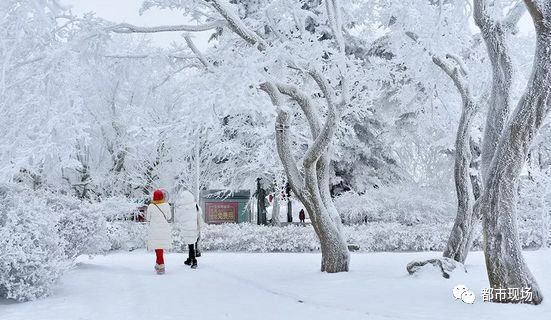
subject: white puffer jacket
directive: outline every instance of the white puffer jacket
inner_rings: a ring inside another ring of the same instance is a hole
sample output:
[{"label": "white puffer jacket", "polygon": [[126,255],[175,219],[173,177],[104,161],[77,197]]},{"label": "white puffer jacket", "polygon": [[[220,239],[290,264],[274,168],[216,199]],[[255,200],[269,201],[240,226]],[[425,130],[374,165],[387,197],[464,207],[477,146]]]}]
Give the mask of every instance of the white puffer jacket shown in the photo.
[{"label": "white puffer jacket", "polygon": [[194,244],[197,240],[199,236],[202,223],[201,211],[197,209],[198,207],[192,194],[187,190],[182,192],[176,200],[175,205],[175,223],[179,225],[180,227],[182,239],[186,244]]},{"label": "white puffer jacket", "polygon": [[170,205],[165,202],[156,205],[152,203],[147,208],[146,218],[149,223],[149,229],[147,245],[148,250],[163,249],[170,249],[172,245],[171,227],[167,220],[172,219]]}]

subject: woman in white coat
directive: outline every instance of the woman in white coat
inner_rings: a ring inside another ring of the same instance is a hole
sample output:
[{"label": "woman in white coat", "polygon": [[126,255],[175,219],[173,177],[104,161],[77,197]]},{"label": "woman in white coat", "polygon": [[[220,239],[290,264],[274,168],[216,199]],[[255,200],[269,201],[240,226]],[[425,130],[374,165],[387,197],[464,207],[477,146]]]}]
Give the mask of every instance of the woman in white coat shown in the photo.
[{"label": "woman in white coat", "polygon": [[154,190],[152,201],[147,209],[146,218],[149,224],[149,229],[147,243],[148,250],[154,250],[156,254],[156,262],[155,269],[158,274],[164,274],[165,270],[164,257],[164,250],[170,249],[172,245],[171,229],[169,222],[172,218],[170,205],[168,204],[165,193],[161,190]]},{"label": "woman in white coat", "polygon": [[181,193],[176,201],[175,208],[176,223],[178,223],[180,227],[182,239],[188,246],[188,251],[189,255],[187,260],[184,263],[191,266],[191,268],[197,268],[197,263],[195,245],[199,237],[201,228],[202,220],[201,214],[199,208],[196,203],[193,195],[188,191],[186,190]]}]

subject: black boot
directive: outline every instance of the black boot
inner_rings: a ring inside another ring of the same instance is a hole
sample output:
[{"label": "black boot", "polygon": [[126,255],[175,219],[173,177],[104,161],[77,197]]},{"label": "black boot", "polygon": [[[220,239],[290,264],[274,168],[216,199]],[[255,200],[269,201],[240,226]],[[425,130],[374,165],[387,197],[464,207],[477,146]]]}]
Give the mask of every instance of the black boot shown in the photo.
[{"label": "black boot", "polygon": [[201,252],[198,246],[198,241],[196,241],[195,246],[195,256],[197,257],[201,257]]},{"label": "black boot", "polygon": [[187,258],[184,263],[186,265],[191,265],[191,261],[192,262],[190,258]]},{"label": "black boot", "polygon": [[191,265],[192,268],[196,268],[197,266],[197,262],[195,254],[195,244],[189,244],[188,247],[188,258],[184,263],[187,265]]}]

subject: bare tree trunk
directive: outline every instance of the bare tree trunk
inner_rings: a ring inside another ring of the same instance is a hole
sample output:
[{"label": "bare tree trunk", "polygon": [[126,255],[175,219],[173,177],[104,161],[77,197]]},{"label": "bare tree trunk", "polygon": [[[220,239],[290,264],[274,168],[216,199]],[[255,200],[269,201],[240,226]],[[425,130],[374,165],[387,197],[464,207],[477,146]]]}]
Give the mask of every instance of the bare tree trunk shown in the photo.
[{"label": "bare tree trunk", "polygon": [[[481,211],[483,218],[483,228],[486,263],[489,280],[492,288],[531,288],[533,300],[524,302],[539,304],[543,299],[542,293],[524,260],[518,237],[516,209],[517,191],[520,173],[525,163],[531,142],[549,111],[549,107],[551,95],[551,62],[549,58],[551,45],[551,28],[548,23],[551,18],[551,4],[529,0],[525,1],[534,22],[537,38],[532,75],[529,81],[525,92],[502,134],[493,159],[488,170],[487,181],[481,204]],[[508,298],[499,300],[494,297],[494,302],[517,302]]]}]

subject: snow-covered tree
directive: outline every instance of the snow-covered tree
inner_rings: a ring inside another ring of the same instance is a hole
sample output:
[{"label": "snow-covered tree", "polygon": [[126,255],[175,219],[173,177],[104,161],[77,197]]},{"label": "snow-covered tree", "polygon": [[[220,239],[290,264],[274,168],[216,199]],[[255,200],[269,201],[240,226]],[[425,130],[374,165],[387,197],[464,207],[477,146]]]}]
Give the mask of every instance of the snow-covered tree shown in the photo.
[{"label": "snow-covered tree", "polygon": [[[536,48],[533,64],[532,75],[527,84],[525,92],[511,116],[504,124],[495,149],[495,153],[489,165],[481,203],[481,211],[483,219],[484,245],[488,275],[492,288],[506,288],[510,287],[531,288],[532,296],[530,303],[537,304],[541,303],[543,299],[542,293],[524,260],[518,239],[516,212],[517,189],[519,184],[519,177],[527,158],[530,146],[549,111],[550,77],[551,65],[548,58],[551,35],[551,29],[548,22],[551,17],[551,4],[539,1],[526,0],[525,2],[533,21],[536,32]],[[482,1],[477,4],[481,15],[478,19],[491,19],[484,7],[485,3]]]}]

